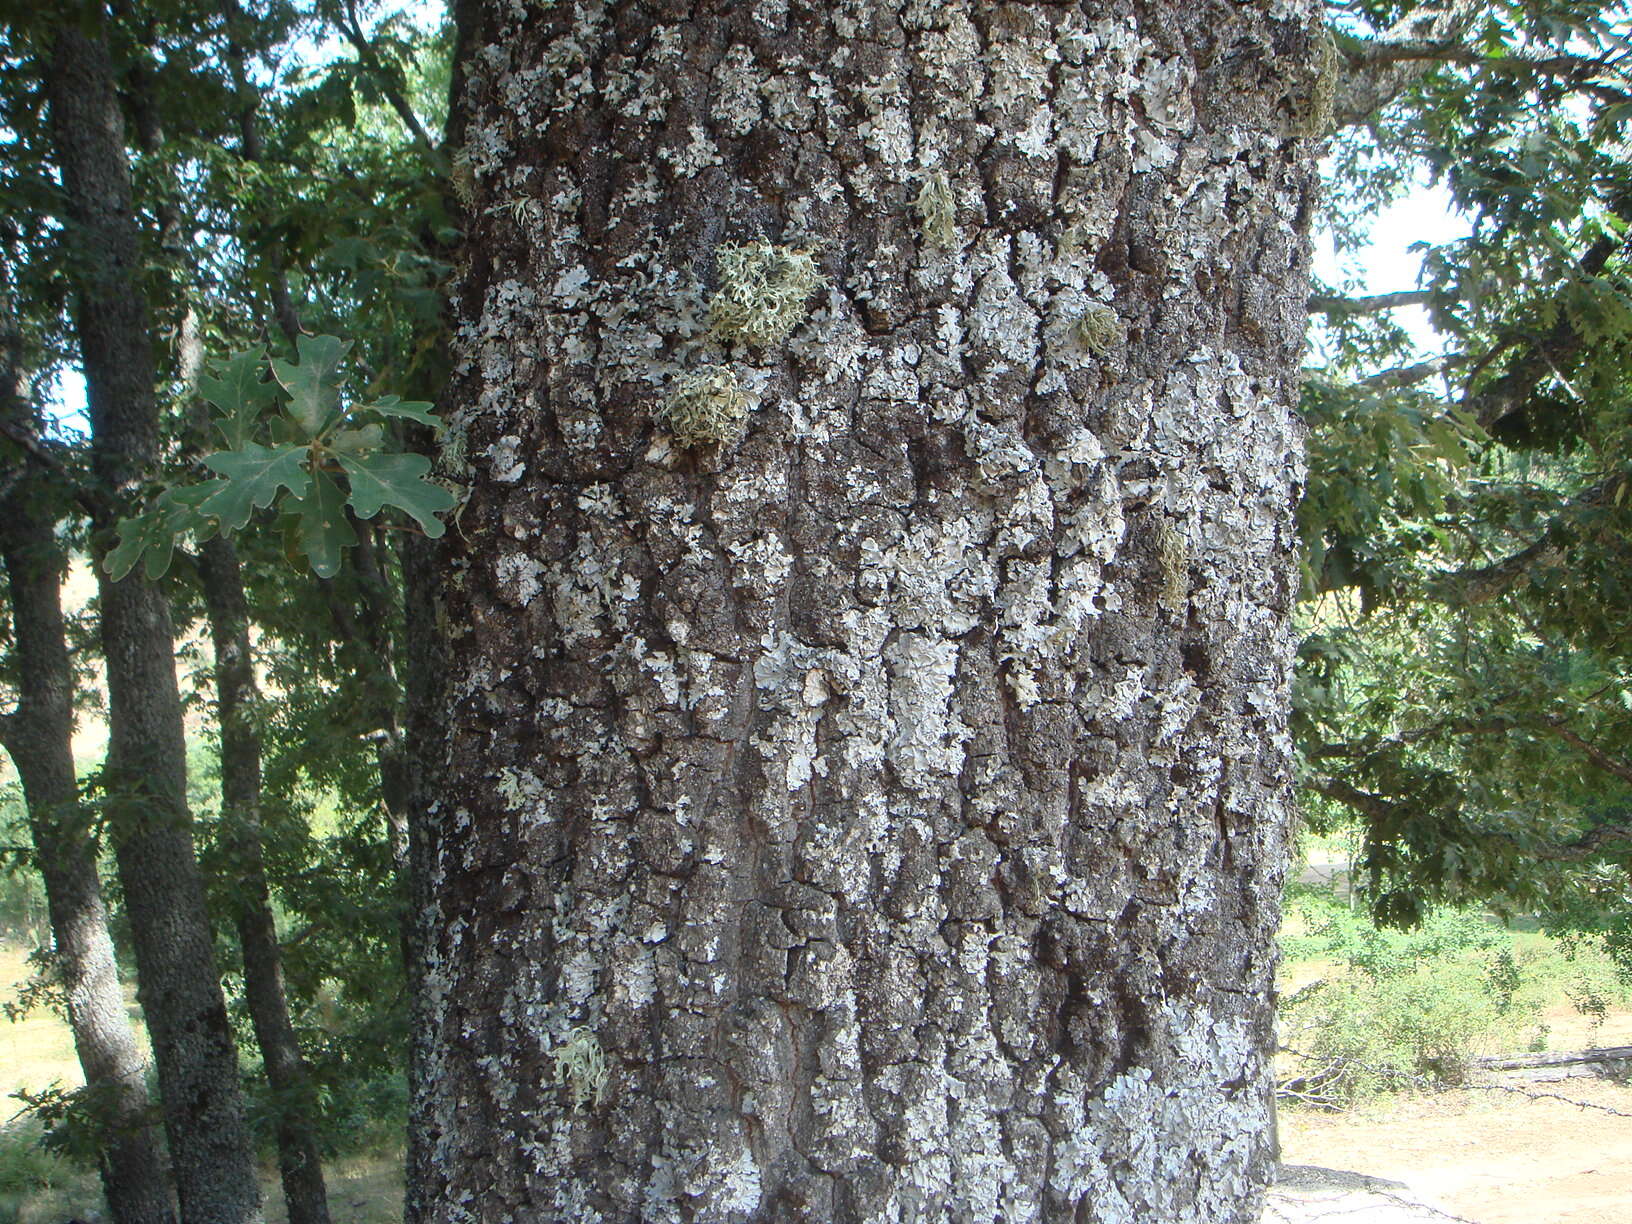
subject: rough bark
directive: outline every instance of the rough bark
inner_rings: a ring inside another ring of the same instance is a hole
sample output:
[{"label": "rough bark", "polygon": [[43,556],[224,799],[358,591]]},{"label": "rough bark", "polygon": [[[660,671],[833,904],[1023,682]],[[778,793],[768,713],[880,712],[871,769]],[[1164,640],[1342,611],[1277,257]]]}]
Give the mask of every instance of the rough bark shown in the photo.
[{"label": "rough bark", "polygon": [[[114,1224],[163,1224],[174,1219],[163,1153],[145,1082],[146,1059],[127,1017],[97,866],[97,842],[89,813],[80,802],[72,746],[74,685],[60,598],[66,559],[56,537],[56,522],[38,481],[19,473],[0,496],[0,554],[7,580],[18,683],[16,706],[0,720],[0,740],[20,775],[36,857],[46,893],[56,968],[64,987],[76,1053],[104,1135],[98,1170]],[[10,362],[0,376],[0,414],[13,421],[26,420],[23,397],[13,391],[19,375]],[[0,302],[0,327],[10,321]]]},{"label": "rough bark", "polygon": [[329,1224],[324,1172],[315,1139],[318,1108],[310,1073],[289,1014],[279,944],[264,865],[261,829],[261,744],[257,721],[259,698],[249,637],[249,616],[235,548],[219,536],[203,545],[200,557],[200,576],[214,650],[218,724],[221,738],[222,840],[231,872],[231,906],[243,956],[245,999],[276,1106],[279,1172],[290,1224]]},{"label": "rough bark", "polygon": [[[1255,1218],[1271,1162],[1270,995],[1288,800],[1292,506],[1302,469],[1296,388],[1307,287],[1305,237],[1327,48],[1313,4],[996,4],[934,0],[527,6],[468,3],[460,166],[472,221],[456,302],[456,411],[448,461],[470,485],[447,561],[449,769],[431,834],[409,1214],[413,1221],[1234,1221]],[[789,335],[710,304],[748,242],[811,252],[822,276]],[[703,370],[750,401],[741,437],[703,446],[677,395]]]},{"label": "rough bark", "polygon": [[[173,1173],[184,1220],[201,1224],[229,1224],[260,1220],[259,1195],[239,1084],[236,1050],[221,991],[187,808],[185,739],[175,673],[170,612],[164,593],[137,572],[115,583],[98,566],[102,641],[107,667],[110,736],[105,774],[117,865],[132,925],[140,998],[154,1049]],[[128,497],[153,470],[158,442],[153,359],[138,275],[139,251],[121,119],[105,40],[66,22],[55,31],[46,77],[51,123],[75,259],[75,318],[87,387],[95,475],[111,497]]]}]

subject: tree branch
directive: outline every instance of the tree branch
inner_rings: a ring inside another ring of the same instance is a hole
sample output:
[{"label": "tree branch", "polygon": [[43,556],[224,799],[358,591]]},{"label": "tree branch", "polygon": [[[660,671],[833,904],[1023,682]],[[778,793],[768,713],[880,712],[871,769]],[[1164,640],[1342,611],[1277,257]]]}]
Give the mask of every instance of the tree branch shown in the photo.
[{"label": "tree branch", "polygon": [[1632,783],[1632,765],[1614,757],[1568,728],[1559,721],[1550,721],[1549,724],[1554,732],[1567,743],[1581,751],[1589,761],[1600,769],[1628,783]]},{"label": "tree branch", "polygon": [[1304,779],[1304,786],[1324,797],[1336,801],[1373,820],[1381,821],[1390,818],[1400,805],[1396,802],[1360,789],[1340,778],[1322,775]]},{"label": "tree branch", "polygon": [[1508,719],[1496,719],[1485,722],[1464,722],[1446,720],[1411,729],[1369,744],[1338,743],[1319,745],[1305,753],[1310,760],[1369,760],[1388,748],[1408,746],[1443,732],[1458,734],[1489,734],[1513,729],[1517,724]]},{"label": "tree branch", "polygon": [[355,0],[345,0],[344,7],[345,20],[339,23],[342,32],[358,53],[359,61],[375,78],[388,102],[416,140],[428,154],[435,154],[436,147],[400,89],[395,78],[380,59],[371,42],[364,33],[357,15]]},{"label": "tree branch", "polygon": [[1485,68],[1502,72],[1560,76],[1600,74],[1614,65],[1613,57],[1590,57],[1564,53],[1542,56],[1515,54],[1492,56],[1452,40],[1428,40],[1378,41],[1354,39],[1343,48],[1346,57],[1354,67],[1377,66],[1426,62]]},{"label": "tree branch", "polygon": [[19,446],[30,458],[66,484],[74,499],[96,524],[109,523],[115,516],[113,507],[89,488],[35,435],[16,421],[0,413],[0,433]]},{"label": "tree branch", "polygon": [[[224,0],[223,10],[227,20],[228,36],[226,57],[239,107],[238,117],[242,156],[247,162],[259,164],[265,160],[264,147],[256,120],[261,95],[250,84],[246,70],[244,44],[236,32],[238,25],[246,20],[237,0]],[[271,262],[270,291],[275,321],[291,347],[295,347],[302,330],[298,314],[289,291],[287,273],[280,257],[280,243]],[[242,237],[235,231],[234,237]]]},{"label": "tree branch", "polygon": [[1587,488],[1571,499],[1565,511],[1551,519],[1539,537],[1529,545],[1491,564],[1442,573],[1429,582],[1424,591],[1427,598],[1450,606],[1463,607],[1478,606],[1504,593],[1528,572],[1541,566],[1555,565],[1563,561],[1563,552],[1555,537],[1568,525],[1570,513],[1607,504],[1627,481],[1626,473],[1618,473]]},{"label": "tree branch", "polygon": [[[1596,826],[1577,838],[1564,842],[1542,839],[1521,838],[1504,830],[1492,829],[1475,829],[1480,839],[1505,842],[1538,859],[1560,862],[1577,862],[1616,845],[1632,845],[1632,823],[1623,822]],[[1339,778],[1321,776],[1305,779],[1305,785],[1316,793],[1340,803],[1370,820],[1381,822],[1396,816],[1407,804],[1365,791]]]},{"label": "tree branch", "polygon": [[1311,295],[1308,301],[1308,307],[1311,312],[1340,317],[1375,313],[1399,307],[1426,304],[1435,296],[1428,290],[1415,290],[1356,297],[1349,297],[1334,295]]},{"label": "tree branch", "polygon": [[1337,128],[1361,124],[1415,84],[1433,68],[1433,61],[1375,62],[1371,57],[1371,49],[1393,45],[1455,43],[1479,18],[1488,7],[1473,0],[1448,0],[1416,8],[1374,40],[1339,36],[1339,46],[1350,69],[1338,86],[1333,122]]},{"label": "tree branch", "polygon": [[[1530,729],[1534,722],[1499,717],[1481,722],[1446,720],[1402,732],[1371,744],[1337,743],[1320,745],[1305,752],[1309,760],[1329,760],[1364,761],[1372,759],[1388,748],[1408,746],[1441,733],[1453,735],[1483,735]],[[1628,783],[1632,783],[1632,764],[1615,757],[1570,729],[1561,718],[1547,718],[1540,721],[1549,731],[1580,751],[1596,767]],[[1320,782],[1337,786],[1347,786],[1340,779],[1320,778]],[[1349,788],[1356,797],[1363,793]]]},{"label": "tree branch", "polygon": [[1443,373],[1463,359],[1459,355],[1381,371],[1360,380],[1359,385],[1368,389],[1385,390],[1411,386]]}]

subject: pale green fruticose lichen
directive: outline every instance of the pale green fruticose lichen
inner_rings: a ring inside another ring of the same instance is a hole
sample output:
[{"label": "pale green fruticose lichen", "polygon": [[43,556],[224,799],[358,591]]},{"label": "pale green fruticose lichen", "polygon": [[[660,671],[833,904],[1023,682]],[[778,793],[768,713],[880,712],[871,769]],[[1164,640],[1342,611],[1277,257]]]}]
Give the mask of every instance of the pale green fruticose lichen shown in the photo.
[{"label": "pale green fruticose lichen", "polygon": [[474,205],[476,180],[473,162],[469,147],[461,147],[455,151],[451,159],[449,177],[456,197],[461,205],[468,210]]},{"label": "pale green fruticose lichen", "polygon": [[1114,310],[1102,303],[1090,303],[1074,326],[1076,337],[1085,347],[1098,356],[1106,355],[1126,339],[1125,328]]},{"label": "pale green fruticose lichen", "polygon": [[1056,244],[1056,256],[1062,260],[1084,249],[1086,245],[1087,225],[1080,220],[1074,220],[1062,232]]},{"label": "pale green fruticose lichen", "polygon": [[609,1071],[600,1043],[593,1032],[583,1027],[578,1027],[569,1031],[563,1040],[551,1053],[556,1069],[556,1083],[566,1083],[572,1094],[573,1108],[578,1109],[591,1102],[599,1104],[609,1077]]},{"label": "pale green fruticose lichen", "polygon": [[822,281],[810,251],[779,246],[760,240],[744,244],[721,246],[717,253],[719,285],[710,302],[710,325],[715,334],[725,339],[738,339],[761,348],[783,343],[805,314],[805,302]]},{"label": "pale green fruticose lichen", "polygon": [[674,380],[660,416],[680,446],[694,446],[737,441],[743,433],[750,399],[729,367],[710,366],[696,371],[678,375]]},{"label": "pale green fruticose lichen", "polygon": [[949,179],[944,171],[936,171],[926,175],[915,204],[922,223],[923,240],[928,244],[943,247],[950,246],[955,238],[955,206]]},{"label": "pale green fruticose lichen", "polygon": [[1181,609],[1189,592],[1189,551],[1185,540],[1164,517],[1158,524],[1156,537],[1158,557],[1162,573],[1162,585],[1158,597],[1158,605],[1169,610]]},{"label": "pale green fruticose lichen", "polygon": [[1332,127],[1343,64],[1342,52],[1331,29],[1323,24],[1315,36],[1317,40],[1314,81],[1311,85],[1307,109],[1297,129],[1299,135],[1312,139],[1318,139],[1328,134]]}]

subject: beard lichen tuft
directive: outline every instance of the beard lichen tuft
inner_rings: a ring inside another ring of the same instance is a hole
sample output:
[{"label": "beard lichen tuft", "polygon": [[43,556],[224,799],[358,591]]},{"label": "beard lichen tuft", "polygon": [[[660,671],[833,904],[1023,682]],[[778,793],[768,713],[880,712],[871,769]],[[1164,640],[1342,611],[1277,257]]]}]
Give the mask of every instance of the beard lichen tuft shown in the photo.
[{"label": "beard lichen tuft", "polygon": [[720,247],[717,253],[719,285],[710,302],[710,328],[722,339],[739,340],[761,348],[781,344],[805,315],[805,302],[822,281],[811,252],[760,241]]},{"label": "beard lichen tuft", "polygon": [[659,420],[667,425],[676,443],[684,447],[734,442],[742,436],[751,399],[729,367],[710,366],[699,370],[680,374],[672,381],[668,397],[659,414]]},{"label": "beard lichen tuft", "polygon": [[1097,356],[1105,357],[1126,339],[1126,332],[1122,321],[1113,309],[1101,303],[1089,303],[1074,326],[1074,333],[1079,342]]},{"label": "beard lichen tuft", "polygon": [[922,237],[927,246],[950,247],[955,239],[955,204],[949,179],[945,172],[937,170],[926,176],[915,202],[922,224]]},{"label": "beard lichen tuft", "polygon": [[589,1103],[599,1104],[609,1077],[609,1070],[600,1044],[594,1033],[586,1028],[578,1027],[569,1031],[562,1042],[549,1054],[555,1063],[556,1082],[567,1086],[572,1094],[573,1108],[578,1109]]},{"label": "beard lichen tuft", "polygon": [[1331,29],[1322,23],[1313,36],[1315,44],[1310,84],[1304,110],[1295,127],[1297,134],[1308,139],[1320,140],[1332,133],[1339,90],[1345,66],[1343,53]]},{"label": "beard lichen tuft", "polygon": [[450,160],[449,181],[460,205],[467,211],[474,207],[476,195],[476,179],[473,161],[469,147],[461,147],[455,150]]}]

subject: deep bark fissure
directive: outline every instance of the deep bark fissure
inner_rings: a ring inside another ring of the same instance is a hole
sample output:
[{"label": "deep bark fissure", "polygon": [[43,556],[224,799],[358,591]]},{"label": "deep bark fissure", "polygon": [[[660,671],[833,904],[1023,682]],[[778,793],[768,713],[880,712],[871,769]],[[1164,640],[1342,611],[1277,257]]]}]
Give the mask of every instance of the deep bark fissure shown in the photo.
[{"label": "deep bark fissure", "polygon": [[[453,473],[471,486],[447,552],[448,772],[430,834],[410,1211],[412,1220],[735,1221],[1222,1221],[1251,1218],[1272,1157],[1269,1005],[1289,778],[1286,700],[1301,429],[1295,415],[1321,38],[1315,6],[1005,5],[838,0],[698,8],[563,4],[517,16],[501,3],[464,6],[460,154],[472,172],[467,258],[456,296]],[[786,342],[756,347],[707,335],[722,246],[759,240],[812,252],[825,279]],[[683,447],[663,422],[665,398],[700,366],[728,367],[754,400],[740,440]]]}]

